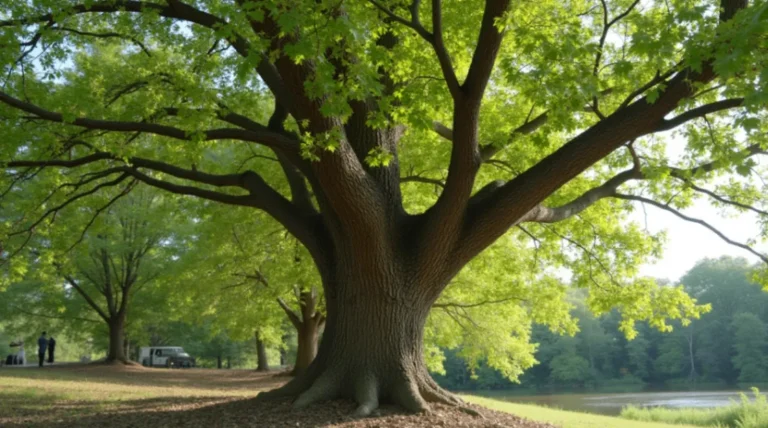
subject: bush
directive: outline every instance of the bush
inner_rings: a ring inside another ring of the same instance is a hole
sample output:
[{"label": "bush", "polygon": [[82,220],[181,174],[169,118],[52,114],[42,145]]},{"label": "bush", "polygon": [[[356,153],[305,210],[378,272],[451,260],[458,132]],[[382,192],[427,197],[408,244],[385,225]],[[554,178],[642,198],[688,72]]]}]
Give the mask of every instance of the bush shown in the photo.
[{"label": "bush", "polygon": [[633,406],[629,406],[623,409],[620,416],[627,419],[648,422],[660,422],[672,424],[687,424],[706,427],[731,428],[761,428],[768,427],[768,402],[765,395],[759,393],[758,388],[752,388],[754,401],[745,394],[740,394],[740,401],[725,407],[701,409],[689,408],[678,409],[660,408],[640,408]]}]

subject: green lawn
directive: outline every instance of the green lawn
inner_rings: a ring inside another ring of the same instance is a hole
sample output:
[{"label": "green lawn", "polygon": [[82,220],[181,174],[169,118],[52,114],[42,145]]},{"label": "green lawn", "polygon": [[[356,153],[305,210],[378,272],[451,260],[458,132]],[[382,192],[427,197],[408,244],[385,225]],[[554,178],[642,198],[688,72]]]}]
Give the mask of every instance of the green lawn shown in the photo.
[{"label": "green lawn", "polygon": [[515,414],[533,420],[552,423],[567,428],[679,428],[683,427],[694,428],[689,425],[675,425],[660,423],[641,422],[612,417],[567,411],[532,405],[513,403],[475,396],[464,396],[465,400],[486,407]]}]

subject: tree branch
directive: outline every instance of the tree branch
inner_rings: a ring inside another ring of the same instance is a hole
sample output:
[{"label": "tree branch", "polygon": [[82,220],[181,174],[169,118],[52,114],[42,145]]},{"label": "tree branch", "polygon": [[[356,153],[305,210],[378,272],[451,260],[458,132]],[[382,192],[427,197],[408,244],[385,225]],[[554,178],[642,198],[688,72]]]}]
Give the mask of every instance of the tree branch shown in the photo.
[{"label": "tree branch", "polygon": [[282,298],[277,298],[277,301],[286,314],[289,319],[296,329],[300,329],[302,325],[302,322],[298,315],[286,304]]},{"label": "tree branch", "polygon": [[442,180],[425,177],[418,175],[411,175],[400,178],[401,183],[413,182],[417,182],[421,183],[430,184],[444,188],[446,184]]},{"label": "tree branch", "polygon": [[15,98],[4,92],[0,92],[0,101],[14,108],[34,115],[39,118],[47,121],[72,125],[89,129],[123,132],[143,132],[183,140],[194,140],[198,134],[203,140],[212,140],[229,139],[253,142],[288,151],[296,150],[298,146],[295,141],[282,135],[266,131],[259,132],[251,130],[229,128],[213,129],[199,132],[189,132],[175,127],[147,122],[136,122],[114,121],[85,118],[76,118],[70,121],[65,121],[62,114],[46,110],[36,105]]},{"label": "tree branch", "polygon": [[86,318],[66,316],[57,316],[45,314],[37,313],[25,310],[23,308],[13,304],[9,305],[13,308],[14,312],[19,312],[31,316],[49,319],[70,320],[83,321],[85,322],[100,323],[100,321],[92,319]]},{"label": "tree branch", "polygon": [[493,304],[497,304],[504,303],[515,300],[518,301],[525,301],[525,300],[515,296],[506,298],[491,300],[484,300],[479,302],[467,304],[454,302],[439,302],[432,305],[432,308],[446,308],[450,307],[465,308],[471,308]]},{"label": "tree branch", "polygon": [[671,119],[662,121],[653,132],[659,132],[673,129],[691,120],[703,117],[708,114],[739,107],[743,104],[744,100],[743,98],[733,98],[715,102],[697,107],[681,114]]},{"label": "tree branch", "polygon": [[454,99],[458,99],[461,95],[461,88],[455,73],[450,56],[445,46],[443,38],[442,17],[442,4],[441,0],[432,0],[432,34],[429,40],[433,46],[442,71],[443,76],[450,92]]},{"label": "tree branch", "polygon": [[[139,13],[154,14],[195,24],[216,31],[220,28],[232,28],[229,22],[211,14],[195,8],[178,0],[167,0],[167,5],[143,1],[127,0],[108,0],[102,1],[87,2],[66,7],[51,13],[23,18],[0,21],[0,28],[12,26],[22,26],[40,22],[49,22],[54,23],[75,15],[94,13]],[[244,58],[248,58],[252,54],[259,55],[260,59],[256,69],[272,93],[286,106],[292,106],[292,99],[284,87],[281,77],[264,52],[254,52],[251,45],[247,40],[235,31],[230,31],[226,41]]]},{"label": "tree branch", "polygon": [[92,32],[82,31],[76,29],[65,27],[53,27],[50,29],[54,30],[67,32],[83,36],[107,39],[110,38],[117,38],[127,40],[137,45],[148,57],[152,56],[150,52],[147,48],[141,41],[136,38],[131,36],[127,36],[119,33],[114,32],[96,33]]},{"label": "tree branch", "polygon": [[522,222],[555,223],[569,218],[580,213],[601,199],[612,196],[618,187],[630,180],[643,178],[642,172],[636,168],[621,172],[599,186],[591,189],[572,201],[559,207],[551,208],[540,205],[529,212],[521,221]]},{"label": "tree branch", "polygon": [[612,196],[619,199],[631,201],[635,201],[649,204],[658,208],[669,212],[686,221],[698,224],[708,229],[714,233],[724,241],[731,245],[741,248],[753,254],[762,260],[763,262],[768,263],[768,257],[745,244],[732,240],[713,226],[701,219],[690,217],[680,212],[666,204],[663,204],[651,199],[639,196],[616,193]]},{"label": "tree branch", "polygon": [[509,6],[510,0],[486,0],[478,41],[472,59],[467,76],[462,86],[468,98],[479,105],[494,67],[504,33],[502,28],[497,21],[501,19]]},{"label": "tree branch", "polygon": [[99,306],[80,286],[74,278],[69,275],[64,275],[65,280],[76,290],[97,313],[104,321],[108,323],[110,322],[110,318]]}]

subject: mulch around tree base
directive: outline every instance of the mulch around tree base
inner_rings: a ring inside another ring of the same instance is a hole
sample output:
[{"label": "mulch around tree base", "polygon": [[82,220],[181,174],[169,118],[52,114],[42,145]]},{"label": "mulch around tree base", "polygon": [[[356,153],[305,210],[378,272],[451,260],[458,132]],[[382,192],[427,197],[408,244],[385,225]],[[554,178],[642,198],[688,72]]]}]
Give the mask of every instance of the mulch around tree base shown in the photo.
[{"label": "mulch around tree base", "polygon": [[[275,428],[290,427],[377,428],[465,427],[480,428],[499,428],[503,427],[526,428],[555,428],[555,425],[530,421],[510,414],[495,411],[472,405],[467,406],[482,413],[483,417],[474,416],[456,408],[433,404],[431,413],[410,415],[399,412],[397,408],[383,405],[374,416],[363,418],[350,417],[355,408],[354,402],[336,401],[314,405],[300,411],[291,409],[289,401],[258,402],[250,399],[203,403],[185,405],[181,403],[153,411],[137,413],[129,412],[107,413],[47,422],[39,426],[62,428],[83,427],[137,428],[142,427],[214,427],[218,428],[241,427]],[[25,427],[38,426],[25,424]]]}]

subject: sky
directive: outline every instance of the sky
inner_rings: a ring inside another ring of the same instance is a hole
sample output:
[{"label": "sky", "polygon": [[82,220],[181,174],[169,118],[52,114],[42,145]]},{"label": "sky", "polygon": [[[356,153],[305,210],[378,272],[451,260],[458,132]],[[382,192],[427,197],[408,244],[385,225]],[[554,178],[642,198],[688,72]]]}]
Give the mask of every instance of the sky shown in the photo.
[{"label": "sky", "polygon": [[[758,258],[746,250],[728,244],[715,234],[701,225],[685,221],[668,212],[652,206],[646,205],[648,231],[654,233],[665,229],[667,234],[667,241],[663,257],[654,264],[646,264],[641,269],[640,274],[659,278],[666,278],[674,281],[678,279],[694,266],[697,261],[706,258],[715,258],[725,255],[745,258],[751,262],[759,262]],[[740,242],[744,242],[759,235],[756,215],[744,214],[737,217],[724,218],[719,211],[705,200],[700,200],[692,207],[682,212],[687,215],[704,220],[722,232],[731,239]],[[632,219],[642,226],[646,224],[646,218],[640,206],[632,213]],[[768,253],[768,245],[764,244],[755,247],[763,253]]]}]

